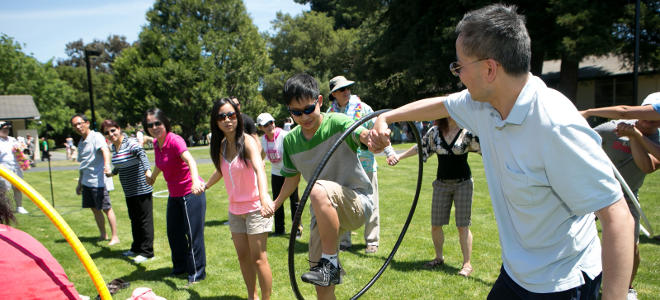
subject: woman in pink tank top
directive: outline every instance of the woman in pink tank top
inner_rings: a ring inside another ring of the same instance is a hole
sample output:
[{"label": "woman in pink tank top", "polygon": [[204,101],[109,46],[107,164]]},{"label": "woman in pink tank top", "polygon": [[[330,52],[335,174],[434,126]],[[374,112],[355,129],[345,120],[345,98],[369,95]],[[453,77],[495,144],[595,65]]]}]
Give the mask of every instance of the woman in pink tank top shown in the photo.
[{"label": "woman in pink tank top", "polygon": [[272,288],[272,275],[266,252],[267,237],[272,227],[272,218],[265,218],[261,215],[272,215],[274,204],[267,190],[267,179],[258,143],[252,136],[244,133],[242,118],[237,104],[226,97],[215,101],[211,113],[211,121],[210,125],[212,133],[210,148],[210,154],[216,169],[205,185],[207,189],[224,177],[225,186],[229,197],[229,219],[231,235],[238,257],[241,270],[248,293],[248,299],[259,299],[256,289],[256,279],[258,278],[261,291],[261,299],[270,299]]}]

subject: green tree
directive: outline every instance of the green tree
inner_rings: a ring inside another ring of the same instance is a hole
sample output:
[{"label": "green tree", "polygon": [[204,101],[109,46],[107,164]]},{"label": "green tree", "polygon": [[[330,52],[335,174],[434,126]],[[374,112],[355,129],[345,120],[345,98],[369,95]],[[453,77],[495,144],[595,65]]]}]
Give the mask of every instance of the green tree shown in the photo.
[{"label": "green tree", "polygon": [[[327,96],[329,92],[328,83],[329,79],[337,75],[344,75],[353,79],[357,42],[356,29],[333,29],[333,19],[322,13],[312,11],[293,17],[287,14],[278,13],[273,25],[277,33],[269,39],[269,48],[270,56],[273,62],[268,74],[264,77],[264,86],[261,94],[271,103],[279,103],[282,97],[281,92],[286,79],[296,73],[306,72],[315,77],[319,82],[322,94]],[[284,117],[285,113],[276,110],[270,112],[278,114],[279,118]]]},{"label": "green tree", "polygon": [[387,1],[377,0],[365,0],[361,1],[347,0],[293,0],[296,2],[302,4],[310,4],[311,11],[321,12],[326,14],[330,17],[334,19],[334,25],[335,29],[343,28],[344,29],[357,28],[368,18],[386,6]]},{"label": "green tree", "polygon": [[60,79],[50,62],[41,65],[34,57],[28,56],[22,52],[21,46],[10,37],[4,34],[0,34],[0,95],[21,94],[32,95],[41,116],[42,125],[31,123],[30,127],[37,128],[44,134],[46,123],[50,124],[56,131],[50,134],[59,137],[70,132],[69,118],[74,114],[73,110],[65,104],[74,97],[75,92],[68,83]]},{"label": "green tree", "polygon": [[[640,71],[651,71],[660,69],[660,1],[640,1],[640,55],[639,59]],[[635,45],[634,41],[635,31],[635,3],[630,3],[625,6],[624,11],[624,16],[618,19],[615,25],[615,38],[618,44],[616,50],[616,52],[624,57],[627,65],[632,66],[634,62],[634,49]]]},{"label": "green tree", "polygon": [[121,121],[133,123],[141,120],[144,111],[153,107],[160,107],[181,129],[186,137],[205,128],[200,126],[208,121],[209,110],[213,100],[219,97],[233,95],[241,100],[243,110],[252,115],[255,107],[264,107],[263,100],[258,94],[260,79],[270,62],[266,51],[265,42],[248,16],[241,0],[198,1],[194,0],[175,1],[171,0],[158,0],[147,13],[148,24],[144,27],[135,46],[124,50],[112,65],[115,82],[112,95],[123,114]]},{"label": "green tree", "polygon": [[100,52],[99,55],[92,56],[90,60],[91,68],[104,73],[111,73],[111,65],[114,61],[124,49],[129,47],[130,45],[126,40],[126,36],[113,35],[109,35],[105,41],[102,41],[95,39],[92,43],[84,44],[82,39],[67,43],[65,49],[68,58],[64,59],[58,61],[58,66],[86,67],[85,63],[84,50],[87,49],[92,49]]}]

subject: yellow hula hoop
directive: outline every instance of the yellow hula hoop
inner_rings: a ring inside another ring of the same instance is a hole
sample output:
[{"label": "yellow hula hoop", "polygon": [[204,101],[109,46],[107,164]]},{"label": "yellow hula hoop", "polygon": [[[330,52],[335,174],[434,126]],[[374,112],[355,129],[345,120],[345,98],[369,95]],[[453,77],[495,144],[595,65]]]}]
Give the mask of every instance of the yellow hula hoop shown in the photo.
[{"label": "yellow hula hoop", "polygon": [[44,198],[44,197],[25,181],[14,173],[10,171],[4,166],[0,165],[0,176],[8,180],[13,185],[30,198],[39,209],[47,215],[71,246],[81,262],[90,276],[102,300],[112,300],[111,295],[95,264],[82,244],[76,235],[66,222],[48,202]]}]

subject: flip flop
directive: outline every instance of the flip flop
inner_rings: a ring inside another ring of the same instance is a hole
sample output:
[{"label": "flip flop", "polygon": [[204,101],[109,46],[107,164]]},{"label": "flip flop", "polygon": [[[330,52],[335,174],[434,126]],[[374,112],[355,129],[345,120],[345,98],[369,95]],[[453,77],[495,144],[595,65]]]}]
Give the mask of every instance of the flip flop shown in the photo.
[{"label": "flip flop", "polygon": [[444,263],[444,259],[442,258],[436,258],[432,260],[423,264],[423,267],[430,269],[436,268],[442,266]]}]

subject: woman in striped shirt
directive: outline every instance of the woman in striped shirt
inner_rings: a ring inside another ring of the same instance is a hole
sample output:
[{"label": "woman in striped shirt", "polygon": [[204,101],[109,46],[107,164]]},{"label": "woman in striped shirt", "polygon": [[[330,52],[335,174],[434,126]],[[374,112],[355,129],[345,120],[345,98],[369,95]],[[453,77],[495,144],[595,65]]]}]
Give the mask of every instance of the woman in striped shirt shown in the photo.
[{"label": "woman in striped shirt", "polygon": [[133,240],[130,250],[123,252],[124,256],[134,257],[134,262],[139,263],[146,261],[154,256],[153,249],[154,232],[153,225],[152,187],[146,183],[145,176],[151,176],[150,165],[146,153],[135,138],[129,138],[113,120],[105,120],[101,126],[101,130],[105,136],[112,144],[111,148],[112,152],[113,175],[119,174],[119,178],[125,195],[132,230]]}]

